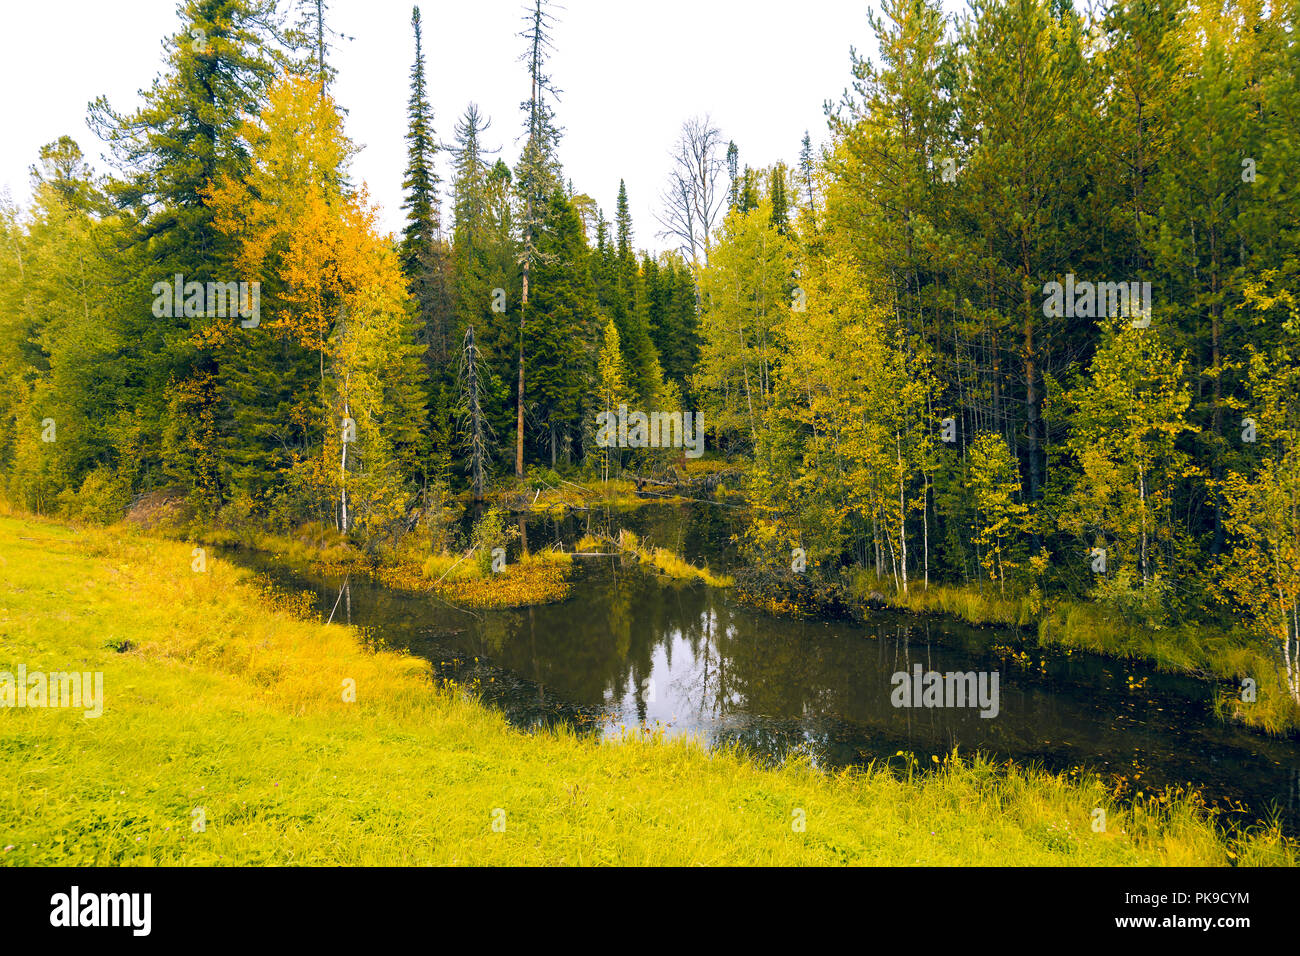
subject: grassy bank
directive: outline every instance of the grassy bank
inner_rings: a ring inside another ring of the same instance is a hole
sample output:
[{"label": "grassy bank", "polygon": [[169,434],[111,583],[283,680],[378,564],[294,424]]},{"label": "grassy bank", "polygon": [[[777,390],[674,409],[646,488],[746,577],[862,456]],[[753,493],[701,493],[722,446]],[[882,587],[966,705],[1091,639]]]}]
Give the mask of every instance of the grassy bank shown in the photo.
[{"label": "grassy bank", "polygon": [[366,575],[391,588],[409,591],[428,591],[457,606],[502,609],[550,603],[562,600],[569,592],[571,558],[549,550],[521,555],[497,572],[492,571],[490,553],[485,550],[459,553],[440,551],[431,554],[407,541],[400,549],[389,548],[381,555],[369,555],[359,550],[333,529],[308,525],[292,536],[261,531],[234,532],[218,528],[203,529],[194,539],[205,546],[243,548],[267,554],[288,562],[304,564],[324,573]]},{"label": "grassy bank", "polygon": [[632,555],[642,564],[672,578],[687,581],[700,581],[713,587],[729,588],[735,583],[730,576],[717,574],[705,567],[695,566],[669,549],[653,546],[641,541],[637,534],[621,528],[617,537],[602,535],[586,535],[577,544],[579,552],[602,551]]},{"label": "grassy bank", "polygon": [[[474,555],[435,554],[426,559],[421,570],[423,587],[411,588],[432,590],[450,602],[470,607],[485,608],[520,607],[561,601],[568,593],[570,585],[568,574],[572,559],[566,554],[551,549],[522,555],[498,571],[492,571],[490,561],[486,565]],[[381,576],[390,586],[403,582]]]},{"label": "grassy bank", "polygon": [[[891,590],[878,592],[884,603],[914,613],[947,613],[974,625],[993,625],[1028,629],[1040,645],[1079,650],[1115,658],[1146,661],[1165,671],[1221,680],[1227,684],[1215,698],[1219,712],[1272,734],[1286,734],[1300,729],[1300,709],[1287,695],[1276,663],[1259,644],[1240,631],[1224,632],[1183,623],[1155,629],[1127,622],[1117,613],[1096,605],[1075,601],[1057,601],[1036,612],[1025,597],[1005,595],[993,590],[940,585],[913,585],[906,594]],[[1255,680],[1257,698],[1251,702],[1241,701],[1240,684],[1245,677]],[[864,585],[854,585],[855,599],[862,600],[867,591]]]},{"label": "grassy bank", "polygon": [[[104,715],[87,720],[78,709],[0,709],[0,761],[8,784],[0,793],[0,860],[7,864],[655,864],[1164,864],[1295,863],[1297,849],[1270,830],[1227,836],[1182,798],[1127,809],[1112,804],[1097,783],[949,759],[937,772],[913,777],[881,769],[827,777],[798,762],[771,771],[733,753],[711,753],[690,742],[632,738],[607,746],[564,733],[523,734],[454,686],[434,686],[425,662],[385,650],[357,629],[302,618],[302,601],[267,591],[250,573],[209,556],[205,573],[192,571],[190,545],[111,530],[76,528],[3,515],[0,531],[0,670],[104,672]],[[1095,807],[1107,809],[1107,830],[1094,834],[1089,823]],[[943,756],[922,754],[927,767]]]},{"label": "grassy bank", "polygon": [[[728,481],[734,487],[740,483],[743,468],[735,461],[707,455],[701,458],[677,458],[667,465],[632,467],[605,477],[579,469],[563,469],[564,473],[542,467],[530,467],[524,479],[503,478],[489,489],[484,500],[506,511],[556,514],[594,509],[631,509],[648,504],[680,505],[702,497],[730,495]],[[465,506],[472,502],[466,492],[456,497]]]}]

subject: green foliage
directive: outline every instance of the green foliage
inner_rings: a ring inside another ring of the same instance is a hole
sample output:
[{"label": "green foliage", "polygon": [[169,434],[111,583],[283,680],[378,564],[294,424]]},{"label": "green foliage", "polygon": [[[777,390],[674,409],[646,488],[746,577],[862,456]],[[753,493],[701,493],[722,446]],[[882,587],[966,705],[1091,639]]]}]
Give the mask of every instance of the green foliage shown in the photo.
[{"label": "green foliage", "polygon": [[1025,518],[1029,509],[1021,500],[1021,486],[1016,462],[1002,437],[991,433],[980,433],[969,448],[969,490],[973,503],[975,518],[972,540],[983,552],[980,563],[991,581],[996,581],[1000,591],[1004,591],[1008,573],[1014,574],[1019,566],[1016,546],[1023,536]]},{"label": "green foliage", "polygon": [[[1059,601],[1088,599],[1126,625],[1241,619],[1283,674],[1300,674],[1294,536],[1296,293],[1300,272],[1300,197],[1289,171],[1300,165],[1295,3],[1116,0],[1097,13],[1046,0],[979,0],[959,24],[934,0],[887,0],[870,19],[879,55],[851,58],[849,91],[831,112],[825,147],[804,133],[796,165],[744,166],[734,142],[713,162],[729,181],[728,211],[701,264],[639,248],[624,180],[610,219],[563,175],[550,69],[555,20],[542,0],[528,11],[523,143],[509,166],[485,139],[491,123],[469,103],[450,143],[449,220],[443,223],[423,20],[414,10],[402,235],[390,242],[349,171],[354,149],[334,100],[327,5],[310,3],[287,32],[269,0],[184,0],[158,77],[129,116],[97,99],[89,118],[112,152],[113,174],[97,178],[74,140],[59,136],[35,155],[31,207],[0,206],[0,479],[8,497],[34,511],[106,521],[141,496],[178,489],[195,521],[284,531],[317,522],[380,552],[415,530],[446,546],[449,503],[475,480],[471,460],[554,484],[600,475],[606,495],[630,495],[619,469],[653,473],[684,466],[675,450],[597,448],[596,415],[619,408],[702,412],[712,450],[734,457],[752,508],[743,546],[754,566],[787,576],[791,550],[804,549],[819,589],[850,577],[901,602],[930,587],[978,587],[981,599],[1047,617]],[[153,313],[155,282],[258,281],[263,320],[252,329],[228,315]],[[1066,278],[1151,284],[1151,321],[1043,309],[1045,287]],[[476,414],[469,414],[463,344],[474,330]],[[1106,574],[1088,570],[1092,549],[1106,551]]]},{"label": "green foliage", "polygon": [[700,278],[703,307],[701,322],[701,364],[693,385],[708,423],[725,447],[754,444],[772,395],[779,330],[783,318],[789,314],[795,251],[790,241],[772,225],[771,204],[766,201],[748,212],[734,211],[728,215],[720,231],[718,244]]},{"label": "green foliage", "polygon": [[1195,469],[1179,445],[1180,436],[1195,429],[1185,419],[1191,397],[1183,378],[1183,364],[1163,341],[1157,327],[1136,329],[1125,320],[1107,330],[1086,378],[1068,397],[1072,407],[1072,430],[1067,443],[1081,470],[1062,508],[1061,527],[1077,535],[1085,551],[1096,546],[1107,551],[1107,574],[1126,569],[1145,585],[1174,568],[1182,535],[1173,513],[1175,491],[1183,479],[1194,477]]},{"label": "green foliage", "polygon": [[469,545],[473,552],[473,559],[481,574],[491,573],[493,560],[492,550],[499,548],[505,548],[509,538],[503,514],[498,509],[487,509],[474,524]]}]

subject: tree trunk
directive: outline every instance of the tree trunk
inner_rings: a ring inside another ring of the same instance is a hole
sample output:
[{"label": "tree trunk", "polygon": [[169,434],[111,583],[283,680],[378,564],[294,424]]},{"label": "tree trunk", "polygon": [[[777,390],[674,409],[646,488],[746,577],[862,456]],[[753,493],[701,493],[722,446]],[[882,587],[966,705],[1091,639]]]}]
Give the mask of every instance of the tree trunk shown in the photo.
[{"label": "tree trunk", "polygon": [[[343,429],[343,439],[341,443],[341,480],[340,484],[341,504],[341,530],[345,535],[348,530],[348,509],[346,487],[347,450],[348,446],[346,423]],[[350,405],[345,401],[345,422],[350,420]]]},{"label": "tree trunk", "polygon": [[524,262],[522,305],[520,327],[520,337],[518,371],[516,455],[515,470],[516,478],[523,478],[524,474],[524,377],[525,373],[524,358],[524,316],[526,312],[529,270],[528,261]]}]

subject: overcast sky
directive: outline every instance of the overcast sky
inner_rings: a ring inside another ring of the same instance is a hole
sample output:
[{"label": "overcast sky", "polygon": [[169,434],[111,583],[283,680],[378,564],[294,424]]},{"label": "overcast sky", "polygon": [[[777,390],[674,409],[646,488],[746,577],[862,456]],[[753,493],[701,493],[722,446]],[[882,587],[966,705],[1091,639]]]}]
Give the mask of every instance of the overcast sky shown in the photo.
[{"label": "overcast sky", "polygon": [[[562,93],[555,112],[564,132],[560,156],[576,190],[592,195],[611,219],[620,177],[627,181],[637,248],[662,248],[655,212],[670,166],[669,153],[684,118],[705,112],[740,149],[741,162],[755,166],[796,161],[805,128],[819,144],[827,138],[823,101],[837,99],[849,80],[849,47],[875,55],[863,0],[651,0],[570,0],[558,8],[550,73]],[[101,145],[85,125],[86,104],[102,92],[119,111],[133,107],[162,66],[161,39],[179,27],[175,0],[5,0],[0,11],[0,91],[0,186],[25,205],[29,197],[28,170],[42,144],[71,134],[102,172]],[[348,111],[346,131],[363,148],[352,170],[382,208],[385,229],[400,230],[406,99],[413,51],[409,0],[331,0],[330,25],[349,37],[333,56],[339,75],[335,96]],[[521,0],[427,0],[422,3],[428,78],[438,137],[450,142],[455,120],[472,100],[493,120],[486,139],[512,167],[519,151],[527,77],[519,60],[524,4]],[[445,217],[448,173],[445,156],[440,156]]]}]

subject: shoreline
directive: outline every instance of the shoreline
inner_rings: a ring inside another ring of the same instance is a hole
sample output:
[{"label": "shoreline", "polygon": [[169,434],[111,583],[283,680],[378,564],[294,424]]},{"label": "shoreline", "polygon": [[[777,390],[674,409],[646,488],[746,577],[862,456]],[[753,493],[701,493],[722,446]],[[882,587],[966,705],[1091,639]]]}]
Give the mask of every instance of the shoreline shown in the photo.
[{"label": "shoreline", "polygon": [[[1183,796],[1115,804],[1100,785],[982,759],[933,760],[938,772],[920,776],[876,768],[828,775],[795,761],[771,770],[735,752],[640,735],[618,742],[584,742],[559,730],[523,734],[453,683],[432,683],[427,662],[366,642],[363,629],[306,620],[257,585],[252,573],[212,556],[203,574],[190,570],[190,548],[173,541],[9,516],[0,519],[0,573],[6,580],[7,645],[36,664],[73,654],[106,674],[106,707],[90,738],[63,713],[27,711],[5,715],[0,750],[17,785],[12,801],[8,864],[504,863],[926,863],[1295,865],[1296,844],[1263,826],[1221,831],[1214,816]],[[206,807],[207,832],[188,829],[193,806]],[[1096,807],[1105,808],[1109,825],[1098,833],[1088,823]],[[16,773],[21,759],[37,759],[36,773]],[[804,810],[805,830],[791,828],[791,811]],[[491,828],[498,808],[509,823],[503,833]],[[25,742],[40,733],[41,750],[34,756]]]}]

